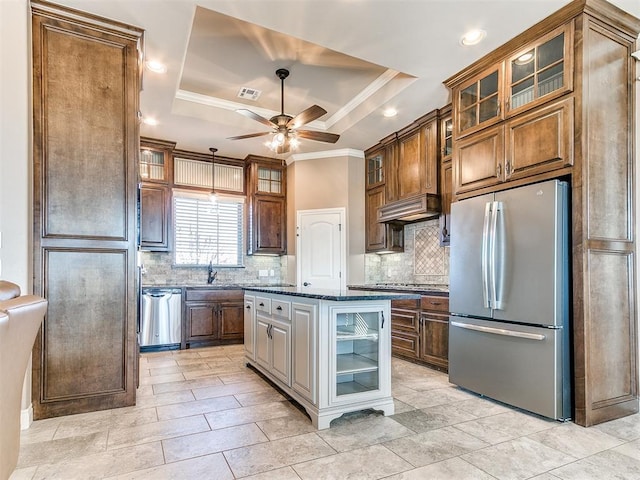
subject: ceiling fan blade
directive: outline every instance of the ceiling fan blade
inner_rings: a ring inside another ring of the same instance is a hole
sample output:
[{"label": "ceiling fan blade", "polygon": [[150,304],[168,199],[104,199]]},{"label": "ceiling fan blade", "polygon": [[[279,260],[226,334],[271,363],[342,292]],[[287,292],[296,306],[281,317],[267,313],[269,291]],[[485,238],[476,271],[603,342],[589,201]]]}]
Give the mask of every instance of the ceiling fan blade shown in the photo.
[{"label": "ceiling fan blade", "polygon": [[277,125],[265,118],[247,109],[236,109],[235,111],[240,114],[247,117],[259,122],[265,125],[273,128],[277,128]]},{"label": "ceiling fan blade", "polygon": [[274,132],[259,132],[261,133],[256,133],[241,135],[239,136],[227,137],[227,139],[232,140],[237,140],[250,138],[262,136],[267,135]]},{"label": "ceiling fan blade", "polygon": [[297,128],[314,120],[322,116],[328,112],[318,105],[314,105],[301,112],[290,120],[289,121],[286,126],[293,129]]},{"label": "ceiling fan blade", "polygon": [[298,137],[312,140],[330,143],[336,143],[340,137],[340,135],[327,132],[323,132],[306,130],[296,130],[295,132]]}]

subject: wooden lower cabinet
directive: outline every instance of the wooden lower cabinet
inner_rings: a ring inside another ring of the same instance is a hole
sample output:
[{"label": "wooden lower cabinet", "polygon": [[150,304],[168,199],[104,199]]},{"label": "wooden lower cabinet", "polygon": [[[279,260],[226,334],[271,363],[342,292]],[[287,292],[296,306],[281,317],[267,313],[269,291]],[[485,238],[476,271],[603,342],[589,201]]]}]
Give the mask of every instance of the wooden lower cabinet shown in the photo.
[{"label": "wooden lower cabinet", "polygon": [[397,356],[429,365],[437,370],[448,371],[448,297],[439,296],[423,295],[420,300],[395,300],[391,302],[392,340],[392,353]]},{"label": "wooden lower cabinet", "polygon": [[244,337],[245,307],[243,294],[242,290],[206,289],[197,288],[193,289],[187,288],[185,292],[184,319],[182,348],[188,348],[196,344],[201,346],[237,343],[243,343]]}]

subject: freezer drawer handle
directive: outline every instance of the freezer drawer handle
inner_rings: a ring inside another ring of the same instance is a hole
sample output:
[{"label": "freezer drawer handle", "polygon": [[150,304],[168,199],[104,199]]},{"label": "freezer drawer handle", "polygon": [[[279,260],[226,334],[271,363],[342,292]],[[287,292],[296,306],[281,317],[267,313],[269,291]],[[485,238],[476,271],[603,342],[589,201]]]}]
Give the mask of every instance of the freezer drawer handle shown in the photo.
[{"label": "freezer drawer handle", "polygon": [[535,334],[523,332],[519,332],[508,330],[489,327],[475,325],[463,323],[452,321],[451,325],[461,328],[471,330],[487,333],[508,336],[510,336],[527,339],[541,341],[545,339],[545,335],[539,334]]}]

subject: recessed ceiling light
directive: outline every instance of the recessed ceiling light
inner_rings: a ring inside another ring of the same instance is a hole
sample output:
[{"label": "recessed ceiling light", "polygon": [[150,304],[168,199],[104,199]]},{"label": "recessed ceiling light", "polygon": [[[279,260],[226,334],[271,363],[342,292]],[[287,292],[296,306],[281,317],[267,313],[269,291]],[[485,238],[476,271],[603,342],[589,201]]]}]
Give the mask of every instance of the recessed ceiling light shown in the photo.
[{"label": "recessed ceiling light", "polygon": [[143,119],[143,123],[150,126],[155,126],[159,123],[157,119],[150,117],[146,117]]},{"label": "recessed ceiling light", "polygon": [[395,108],[388,108],[384,110],[383,115],[386,117],[392,117],[396,116],[398,112],[397,111]]},{"label": "recessed ceiling light", "polygon": [[465,46],[475,45],[482,41],[486,36],[486,31],[479,29],[474,29],[476,30],[471,30],[465,33],[461,38],[460,43]]},{"label": "recessed ceiling light", "polygon": [[145,64],[147,69],[155,73],[166,73],[167,69],[166,65],[161,62],[154,60],[149,60],[145,62]]}]

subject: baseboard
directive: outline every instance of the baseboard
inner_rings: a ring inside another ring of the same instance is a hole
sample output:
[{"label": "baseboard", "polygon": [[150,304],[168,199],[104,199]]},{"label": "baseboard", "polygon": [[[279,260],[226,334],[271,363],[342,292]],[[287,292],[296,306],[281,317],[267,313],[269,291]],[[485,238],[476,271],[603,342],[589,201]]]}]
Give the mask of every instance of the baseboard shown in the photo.
[{"label": "baseboard", "polygon": [[20,420],[21,430],[25,430],[29,429],[33,421],[33,407],[31,403],[27,409],[22,409],[21,411],[21,415]]}]

